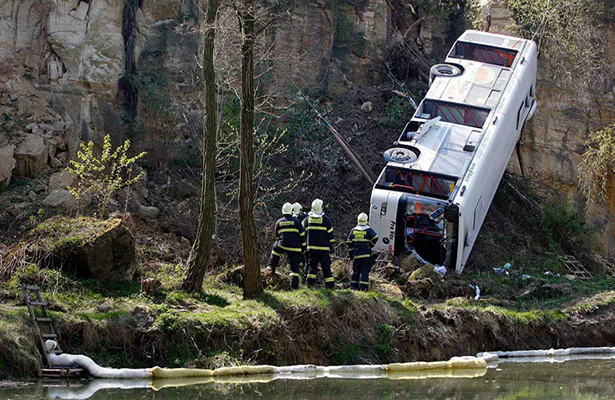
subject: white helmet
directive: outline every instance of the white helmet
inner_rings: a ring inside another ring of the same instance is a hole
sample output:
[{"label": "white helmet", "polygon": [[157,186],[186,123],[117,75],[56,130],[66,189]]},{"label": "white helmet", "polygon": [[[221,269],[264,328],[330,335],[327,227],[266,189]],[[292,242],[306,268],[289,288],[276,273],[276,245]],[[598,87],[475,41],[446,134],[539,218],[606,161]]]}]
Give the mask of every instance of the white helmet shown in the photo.
[{"label": "white helmet", "polygon": [[360,213],[357,218],[358,224],[359,225],[364,226],[362,225],[367,225],[368,219],[368,217],[366,213]]},{"label": "white helmet", "polygon": [[302,212],[303,208],[301,204],[299,202],[295,202],[292,207],[292,211],[293,215],[298,215]]},{"label": "white helmet", "polygon": [[293,206],[292,204],[287,202],[282,207],[282,214],[285,215],[289,214],[288,215],[292,214]]},{"label": "white helmet", "polygon": [[316,213],[321,213],[322,211],[323,201],[320,199],[315,199],[312,203],[311,207],[313,212]]}]

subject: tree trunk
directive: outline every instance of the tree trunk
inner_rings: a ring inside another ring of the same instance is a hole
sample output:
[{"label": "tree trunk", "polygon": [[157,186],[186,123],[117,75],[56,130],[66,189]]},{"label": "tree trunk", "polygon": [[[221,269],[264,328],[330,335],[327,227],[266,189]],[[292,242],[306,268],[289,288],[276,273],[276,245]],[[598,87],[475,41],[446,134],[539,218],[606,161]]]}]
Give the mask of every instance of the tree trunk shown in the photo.
[{"label": "tree trunk", "polygon": [[240,221],[243,247],[244,269],[244,289],[243,293],[245,299],[253,298],[261,292],[262,288],[255,226],[253,212],[253,191],[252,184],[253,150],[254,90],[253,79],[254,16],[254,0],[244,0],[244,6],[241,12],[242,40],[242,91],[240,164]]},{"label": "tree trunk", "polygon": [[215,23],[219,5],[219,0],[208,0],[206,19],[204,26],[202,63],[203,67],[203,77],[205,85],[205,122],[203,134],[203,147],[204,151],[200,215],[196,239],[188,260],[188,273],[181,287],[188,292],[201,292],[204,275],[210,260],[212,236],[215,224],[215,173],[217,146],[217,95],[214,65],[214,53]]}]

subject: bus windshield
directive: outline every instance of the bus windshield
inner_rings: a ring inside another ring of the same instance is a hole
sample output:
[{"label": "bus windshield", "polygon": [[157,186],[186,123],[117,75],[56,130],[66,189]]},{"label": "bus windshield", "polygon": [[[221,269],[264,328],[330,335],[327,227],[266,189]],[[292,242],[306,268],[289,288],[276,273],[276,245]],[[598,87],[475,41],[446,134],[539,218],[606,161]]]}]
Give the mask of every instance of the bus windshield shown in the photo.
[{"label": "bus windshield", "polygon": [[387,165],[375,186],[380,188],[423,195],[443,199],[447,199],[453,190],[458,179],[459,178],[422,171],[415,170],[389,165]]},{"label": "bus windshield", "polygon": [[495,65],[507,67],[511,67],[517,54],[517,50],[504,49],[481,44],[458,41],[455,44],[448,57],[472,60]]}]

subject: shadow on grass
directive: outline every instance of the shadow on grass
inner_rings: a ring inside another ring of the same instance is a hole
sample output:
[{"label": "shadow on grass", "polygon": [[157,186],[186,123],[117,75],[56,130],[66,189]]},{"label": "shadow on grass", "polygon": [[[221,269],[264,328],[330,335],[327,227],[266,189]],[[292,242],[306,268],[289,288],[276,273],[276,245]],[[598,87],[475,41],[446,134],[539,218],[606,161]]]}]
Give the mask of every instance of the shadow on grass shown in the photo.
[{"label": "shadow on grass", "polygon": [[276,312],[282,309],[282,303],[274,296],[271,293],[267,292],[262,292],[256,299],[258,302],[275,310]]},{"label": "shadow on grass", "polygon": [[278,313],[289,310],[296,307],[319,307],[324,308],[331,307],[335,301],[336,305],[350,306],[354,302],[361,301],[353,291],[347,290],[332,290],[324,288],[301,288],[294,291],[285,291],[275,292],[265,291],[255,300],[260,303],[271,308]]},{"label": "shadow on grass", "polygon": [[83,287],[94,293],[100,294],[106,297],[114,298],[127,297],[135,295],[141,292],[140,284],[137,281],[123,282],[99,281],[94,279],[79,279],[78,277],[72,276],[74,280],[81,283]]},{"label": "shadow on grass", "polygon": [[230,303],[224,298],[218,295],[205,293],[197,293],[193,295],[193,297],[207,304],[216,306],[221,307],[225,307],[229,305]]}]

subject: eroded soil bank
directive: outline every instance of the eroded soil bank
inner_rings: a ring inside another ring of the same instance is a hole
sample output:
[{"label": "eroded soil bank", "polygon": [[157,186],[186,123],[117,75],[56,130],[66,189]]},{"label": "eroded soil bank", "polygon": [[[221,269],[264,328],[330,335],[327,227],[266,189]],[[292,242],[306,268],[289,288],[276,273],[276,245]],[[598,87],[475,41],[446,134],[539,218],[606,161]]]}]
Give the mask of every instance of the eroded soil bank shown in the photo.
[{"label": "eroded soil bank", "polygon": [[[495,305],[489,299],[473,300],[455,298],[442,303],[418,305],[408,300],[398,301],[374,292],[358,293],[345,290],[334,291],[301,289],[294,292],[266,292],[259,300],[241,301],[239,290],[212,289],[198,296],[172,294],[173,298],[148,297],[128,293],[109,298],[83,289],[82,294],[48,293],[62,346],[66,352],[86,354],[102,365],[117,367],[142,367],[158,365],[169,367],[216,367],[248,363],[282,365],[311,363],[320,365],[380,363],[420,360],[445,360],[453,356],[473,355],[481,351],[603,346],[613,346],[615,342],[614,292],[604,293],[570,303],[562,309],[518,311]],[[0,365],[3,375],[15,378],[34,378],[40,363],[35,350],[34,331],[19,298],[0,305]]]}]

